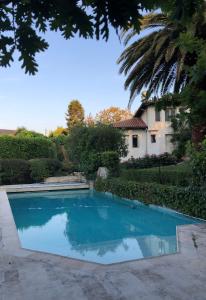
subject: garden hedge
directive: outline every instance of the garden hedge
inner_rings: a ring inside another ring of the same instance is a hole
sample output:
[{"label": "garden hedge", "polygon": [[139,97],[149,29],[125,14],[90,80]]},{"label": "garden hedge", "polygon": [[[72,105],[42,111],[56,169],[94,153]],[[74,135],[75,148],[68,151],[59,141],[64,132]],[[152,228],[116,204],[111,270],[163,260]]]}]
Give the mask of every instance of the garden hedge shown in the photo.
[{"label": "garden hedge", "polygon": [[43,159],[33,159],[29,161],[30,165],[31,174],[30,174],[32,181],[36,182],[40,182],[44,179],[51,176],[55,175],[58,171],[59,172],[62,167],[62,166],[61,162],[55,159],[41,158]]},{"label": "garden hedge", "polygon": [[179,186],[189,186],[191,182],[191,180],[192,172],[188,170],[182,170],[184,169],[179,170],[178,168],[174,169],[158,168],[155,168],[151,169],[122,169],[121,172],[121,178],[125,180],[130,180],[140,182],[154,182],[162,184],[174,185]]},{"label": "garden hedge", "polygon": [[139,183],[131,181],[124,181],[120,179],[108,179],[106,180],[98,179],[95,184],[95,190],[102,192],[110,192],[119,196],[130,199],[135,199],[140,201],[146,204],[152,204],[161,206],[165,206],[175,210],[192,216],[201,218],[206,219],[206,192],[189,187],[185,188],[182,187],[170,186],[153,183]]},{"label": "garden hedge", "polygon": [[173,165],[177,164],[180,160],[178,160],[174,155],[167,153],[163,153],[165,154],[155,155],[146,155],[145,157],[139,158],[131,158],[127,161],[124,162],[120,165],[124,168],[129,169],[140,169],[156,167],[161,166],[166,166]]},{"label": "garden hedge", "polygon": [[10,159],[3,159],[5,160],[0,160],[0,185],[7,184],[14,184],[29,183],[31,182],[30,171],[30,165],[28,161],[24,160],[17,159],[13,159],[9,160]]},{"label": "garden hedge", "polygon": [[44,178],[58,174],[59,171],[61,171],[62,165],[60,161],[53,159],[41,158],[43,159],[34,159],[29,161],[25,160],[17,159],[9,159],[11,160],[6,159],[0,160],[0,185],[7,184],[22,184],[42,181]]},{"label": "garden hedge", "polygon": [[0,159],[22,159],[27,160],[37,158],[55,158],[56,156],[55,147],[53,143],[49,139],[45,138],[41,138],[35,137],[36,138],[27,137],[21,138],[23,137],[1,136],[0,139]]}]

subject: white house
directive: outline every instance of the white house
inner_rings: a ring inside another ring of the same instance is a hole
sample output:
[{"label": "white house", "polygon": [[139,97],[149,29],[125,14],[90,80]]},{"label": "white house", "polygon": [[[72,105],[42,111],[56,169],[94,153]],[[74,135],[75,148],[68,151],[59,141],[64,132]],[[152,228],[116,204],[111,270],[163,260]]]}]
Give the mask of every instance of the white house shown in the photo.
[{"label": "white house", "polygon": [[165,110],[158,111],[155,107],[154,101],[147,101],[142,103],[136,112],[133,118],[113,124],[114,127],[119,128],[125,131],[128,147],[128,156],[121,160],[127,160],[132,157],[135,158],[143,157],[146,155],[159,155],[165,153],[165,152],[170,153],[174,150],[174,145],[171,141],[173,130],[171,126],[171,117],[175,115],[178,111],[178,108],[168,108]]}]

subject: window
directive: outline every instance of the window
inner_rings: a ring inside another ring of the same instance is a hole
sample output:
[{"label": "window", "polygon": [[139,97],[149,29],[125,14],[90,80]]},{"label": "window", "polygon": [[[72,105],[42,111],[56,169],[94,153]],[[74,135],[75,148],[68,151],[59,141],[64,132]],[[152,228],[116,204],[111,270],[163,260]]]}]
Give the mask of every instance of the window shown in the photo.
[{"label": "window", "polygon": [[132,138],[132,144],[133,148],[137,148],[138,146],[138,135],[133,135]]},{"label": "window", "polygon": [[171,118],[175,116],[175,109],[171,108],[167,108],[169,109],[166,109],[165,114],[165,121],[171,121]]},{"label": "window", "polygon": [[156,143],[156,135],[152,134],[151,137],[151,143]]},{"label": "window", "polygon": [[155,121],[158,121],[156,122],[161,121],[160,116],[160,111],[156,109],[155,110]]}]

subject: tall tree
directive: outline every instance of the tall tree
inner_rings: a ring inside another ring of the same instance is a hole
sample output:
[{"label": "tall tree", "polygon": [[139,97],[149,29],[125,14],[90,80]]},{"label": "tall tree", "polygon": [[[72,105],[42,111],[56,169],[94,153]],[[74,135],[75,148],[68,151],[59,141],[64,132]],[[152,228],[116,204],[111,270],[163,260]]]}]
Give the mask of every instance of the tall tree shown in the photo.
[{"label": "tall tree", "polygon": [[108,125],[117,122],[131,118],[132,116],[131,112],[128,110],[122,109],[118,107],[116,107],[112,106],[108,108],[101,111],[95,116],[96,122]]},{"label": "tall tree", "polygon": [[[125,49],[118,61],[121,65],[120,72],[124,72],[127,77],[125,83],[125,87],[130,89],[130,105],[137,94],[144,88],[148,88],[149,93],[153,92],[158,94],[164,95],[171,91],[175,93],[172,98],[173,103],[179,103],[190,110],[189,119],[193,129],[193,140],[197,143],[202,140],[206,132],[206,122],[205,118],[206,106],[206,9],[206,3],[202,3],[202,10],[194,14],[190,23],[184,23],[174,22],[170,14],[165,14],[161,13],[155,14],[149,14],[142,20],[142,29],[151,29],[144,37],[134,42]],[[126,45],[136,34],[136,31],[132,29],[128,32],[124,35]]]},{"label": "tall tree", "polygon": [[144,88],[148,89],[149,93],[160,91],[163,95],[172,89],[176,92],[181,90],[182,86],[186,84],[188,80],[188,76],[183,67],[186,65],[190,64],[191,56],[188,52],[182,52],[180,46],[176,43],[181,33],[186,29],[184,25],[174,22],[169,15],[161,13],[153,13],[145,16],[141,26],[142,31],[147,30],[148,34],[141,38],[138,39],[137,32],[133,29],[123,34],[124,43],[127,46],[132,37],[137,37],[137,40],[135,41],[125,49],[118,60],[118,62],[121,66],[120,73],[124,73],[127,77],[125,83],[125,89],[130,88],[130,99],[133,100],[141,91]]},{"label": "tall tree", "polygon": [[73,100],[69,103],[68,108],[66,115],[66,120],[68,129],[70,130],[74,127],[83,124],[84,118],[84,111],[83,107],[79,101],[77,100]]},{"label": "tall tree", "polygon": [[84,0],[80,1],[74,0],[63,0],[59,1],[55,0],[0,0],[0,66],[8,67],[12,62],[16,49],[25,72],[34,75],[38,69],[38,65],[35,58],[36,53],[44,51],[48,48],[48,44],[42,34],[48,30],[55,31],[60,31],[64,38],[68,39],[72,37],[76,34],[85,38],[93,37],[95,36],[98,40],[101,36],[107,40],[109,36],[109,30],[111,26],[117,31],[120,29],[128,29],[131,25],[139,31],[142,9],[151,10],[158,7],[165,9],[173,9],[173,17],[179,20],[184,20],[189,18],[199,7],[204,0],[143,0]]}]

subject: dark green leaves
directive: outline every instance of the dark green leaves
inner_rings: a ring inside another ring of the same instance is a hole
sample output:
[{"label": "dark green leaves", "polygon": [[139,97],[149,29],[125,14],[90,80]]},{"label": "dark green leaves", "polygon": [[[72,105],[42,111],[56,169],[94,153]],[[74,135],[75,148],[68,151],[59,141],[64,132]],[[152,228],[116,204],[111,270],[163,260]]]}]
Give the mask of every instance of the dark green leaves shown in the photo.
[{"label": "dark green leaves", "polygon": [[0,39],[2,39],[2,34],[6,32],[5,36],[12,39],[7,44],[5,39],[1,40],[0,55],[0,66],[7,66],[11,64],[14,48],[20,52],[20,59],[23,67],[28,74],[36,74],[38,66],[35,59],[36,53],[44,51],[49,46],[39,33],[44,33],[48,30],[59,31],[64,38],[68,39],[77,34],[85,38],[91,38],[95,37],[98,39],[103,38],[107,41],[111,25],[117,32],[122,29],[126,30],[133,27],[137,33],[140,29],[141,14],[143,10],[150,10],[160,8],[170,13],[175,20],[182,21],[189,21],[194,12],[201,10],[204,0],[171,0],[167,1],[163,0],[80,0],[22,0],[18,1],[14,0],[0,0]]}]

